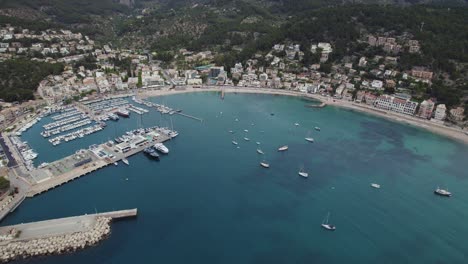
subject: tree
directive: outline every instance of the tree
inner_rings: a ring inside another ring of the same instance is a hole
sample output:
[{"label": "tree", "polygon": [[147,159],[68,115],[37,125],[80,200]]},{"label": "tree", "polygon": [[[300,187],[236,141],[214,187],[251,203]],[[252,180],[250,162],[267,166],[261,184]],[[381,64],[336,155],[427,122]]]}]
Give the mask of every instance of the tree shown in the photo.
[{"label": "tree", "polygon": [[0,191],[4,192],[6,190],[10,188],[10,181],[4,177],[2,176],[0,176]]}]

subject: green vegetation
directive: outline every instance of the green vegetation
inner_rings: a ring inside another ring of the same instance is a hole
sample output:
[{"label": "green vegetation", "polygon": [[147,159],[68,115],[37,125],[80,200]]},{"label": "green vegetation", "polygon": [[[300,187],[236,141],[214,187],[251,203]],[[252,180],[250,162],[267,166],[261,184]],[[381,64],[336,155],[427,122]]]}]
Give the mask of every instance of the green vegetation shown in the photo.
[{"label": "green vegetation", "polygon": [[0,191],[3,192],[9,189],[10,187],[10,181],[6,178],[2,176],[0,176]]},{"label": "green vegetation", "polygon": [[47,76],[53,74],[59,74],[63,71],[64,65],[59,63],[53,64],[42,62],[33,61],[21,59],[15,60],[8,60],[0,63],[0,98],[8,102],[29,100],[34,98],[33,94],[40,82]]},{"label": "green vegetation", "polygon": [[93,16],[101,16],[110,15],[116,13],[123,13],[129,11],[127,7],[116,3],[112,0],[83,0],[79,1],[71,0],[33,0],[35,1],[27,0],[0,0],[0,6],[3,8],[29,8],[35,10],[42,9],[48,15],[55,18],[59,22],[70,24],[79,23],[88,23],[92,22]]}]

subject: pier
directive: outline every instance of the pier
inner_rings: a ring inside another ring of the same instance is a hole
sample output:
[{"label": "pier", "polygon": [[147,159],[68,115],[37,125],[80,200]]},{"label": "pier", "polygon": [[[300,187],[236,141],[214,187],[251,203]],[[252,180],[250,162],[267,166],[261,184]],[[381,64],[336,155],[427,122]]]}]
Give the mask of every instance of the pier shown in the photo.
[{"label": "pier", "polygon": [[203,119],[193,116],[180,112],[176,113],[178,114],[185,117],[196,120],[202,122],[203,122]]}]

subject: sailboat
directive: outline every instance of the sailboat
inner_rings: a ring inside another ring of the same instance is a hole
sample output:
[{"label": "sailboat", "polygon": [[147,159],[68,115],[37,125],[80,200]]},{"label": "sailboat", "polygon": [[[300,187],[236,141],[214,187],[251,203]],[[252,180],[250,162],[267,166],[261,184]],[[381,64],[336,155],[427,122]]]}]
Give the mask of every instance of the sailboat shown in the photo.
[{"label": "sailboat", "polygon": [[315,140],[311,137],[310,136],[310,130],[305,138],[306,141],[313,143],[314,141]]},{"label": "sailboat", "polygon": [[329,224],[329,220],[330,212],[328,212],[327,216],[326,216],[321,225],[324,229],[331,231],[335,231],[336,229],[337,228],[333,225]]},{"label": "sailboat", "polygon": [[305,171],[303,167],[299,170],[298,174],[303,177],[306,178],[308,177],[308,173]]}]

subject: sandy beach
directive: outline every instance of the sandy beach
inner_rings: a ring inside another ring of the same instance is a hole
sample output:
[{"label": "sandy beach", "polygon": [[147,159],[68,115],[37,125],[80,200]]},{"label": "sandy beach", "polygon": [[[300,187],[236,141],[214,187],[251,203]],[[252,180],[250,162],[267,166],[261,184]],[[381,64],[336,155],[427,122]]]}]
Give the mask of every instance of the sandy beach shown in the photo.
[{"label": "sandy beach", "polygon": [[442,135],[458,141],[468,145],[468,135],[462,129],[458,128],[450,127],[415,117],[402,114],[374,108],[367,105],[363,104],[334,99],[330,97],[326,97],[316,94],[309,94],[287,90],[275,89],[252,88],[246,87],[212,87],[194,88],[188,87],[183,90],[171,90],[167,89],[155,90],[141,90],[137,93],[139,98],[144,98],[171,95],[198,92],[219,92],[224,91],[224,93],[244,93],[269,94],[302,97],[314,99],[325,103],[328,105],[345,108],[378,116],[394,121],[404,123]]}]

